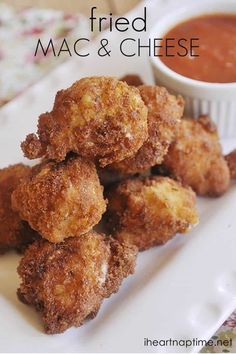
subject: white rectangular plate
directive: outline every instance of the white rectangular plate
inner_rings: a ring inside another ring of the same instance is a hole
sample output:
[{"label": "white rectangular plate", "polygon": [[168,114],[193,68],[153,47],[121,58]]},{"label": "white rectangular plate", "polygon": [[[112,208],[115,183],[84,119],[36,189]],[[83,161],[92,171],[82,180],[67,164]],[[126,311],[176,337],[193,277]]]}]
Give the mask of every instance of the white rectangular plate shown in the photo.
[{"label": "white rectangular plate", "polygon": [[[191,352],[201,349],[193,346],[187,347],[144,347],[144,338],[157,339],[209,339],[236,307],[236,264],[235,260],[236,238],[236,219],[235,215],[236,187],[232,187],[223,197],[216,199],[199,198],[200,224],[189,234],[185,236],[179,235],[162,247],[157,247],[142,253],[138,257],[136,273],[123,282],[119,292],[104,302],[97,317],[78,329],[72,328],[63,334],[51,336],[44,334],[39,315],[31,308],[22,304],[17,300],[16,292],[19,282],[16,271],[20,257],[12,253],[0,257],[0,350],[4,352],[171,352]],[[99,75],[111,75],[120,76],[126,73],[139,73],[146,83],[153,83],[148,59],[144,57],[126,59],[117,51],[116,44],[121,38],[117,33],[101,35],[109,39],[112,52],[111,58],[100,58],[95,55],[91,55],[85,59],[76,58],[65,63],[25,93],[0,110],[0,167],[19,162],[26,162],[22,155],[19,145],[27,133],[35,131],[38,115],[46,110],[50,110],[57,90],[68,86],[76,80],[84,76]],[[149,28],[160,14],[159,1],[150,1],[148,7],[150,14]],[[223,142],[225,152],[236,146],[236,139]],[[91,53],[98,48],[99,39],[89,47]],[[140,6],[131,15],[138,15]]]}]

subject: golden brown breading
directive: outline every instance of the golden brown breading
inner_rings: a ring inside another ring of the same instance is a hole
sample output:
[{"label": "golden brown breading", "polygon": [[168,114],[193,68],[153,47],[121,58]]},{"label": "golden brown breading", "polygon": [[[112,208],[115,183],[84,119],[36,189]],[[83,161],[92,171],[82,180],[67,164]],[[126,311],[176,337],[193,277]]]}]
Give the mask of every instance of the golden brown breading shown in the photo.
[{"label": "golden brown breading", "polygon": [[185,188],[175,181],[167,177],[161,177],[157,176],[143,180],[137,179],[133,179],[127,180],[110,189],[108,193],[108,211],[107,216],[108,222],[108,226],[118,240],[122,242],[126,242],[137,246],[140,250],[144,250],[156,245],[163,244],[173,237],[177,232],[184,233],[189,232],[190,226],[198,223],[198,216],[195,203],[196,201],[195,193],[189,188]]},{"label": "golden brown breading", "polygon": [[26,246],[34,241],[38,236],[36,232],[32,230],[26,222],[21,220],[17,212],[13,211],[11,205],[11,195],[13,191],[18,185],[21,179],[27,177],[30,173],[30,167],[26,166],[22,164],[16,164],[0,170],[0,254],[4,253],[8,250],[12,249],[16,249],[18,251],[23,251]]},{"label": "golden brown breading", "polygon": [[79,157],[72,157],[67,160],[59,163],[49,162],[45,162],[37,166],[32,169],[32,174],[19,185],[12,195],[12,205],[15,210],[19,212],[20,216],[29,223],[31,227],[37,231],[45,238],[52,242],[61,242],[66,238],[72,236],[78,236],[89,231],[92,227],[98,223],[106,209],[106,203],[103,197],[103,188],[100,184],[96,170],[95,165],[91,162]]},{"label": "golden brown breading", "polygon": [[148,109],[148,138],[135,155],[117,163],[114,163],[107,167],[118,173],[123,175],[140,173],[157,164],[161,163],[168,150],[169,145],[174,139],[178,125],[183,114],[184,104],[183,100],[180,96],[176,97],[169,94],[167,90],[163,87],[142,85],[139,88],[141,96]]},{"label": "golden brown breading", "polygon": [[38,137],[34,134],[30,134],[22,144],[22,148],[26,157],[32,159],[44,156],[47,158],[59,161],[63,160],[68,152],[74,152],[82,156],[98,162],[103,166],[121,160],[135,153],[141,146],[147,137],[147,108],[142,100],[138,89],[134,87],[130,87],[125,83],[111,77],[91,77],[89,78],[84,78],[76,82],[68,89],[59,91],[56,96],[52,112],[43,114],[39,117],[38,130]]},{"label": "golden brown breading", "polygon": [[80,327],[86,319],[95,317],[104,298],[109,297],[112,293],[117,291],[123,279],[134,272],[137,248],[121,244],[118,241],[92,231],[80,237],[67,239],[64,243],[56,244],[52,244],[45,240],[37,241],[26,250],[25,254],[20,263],[18,270],[21,280],[20,288],[18,290],[18,294],[21,301],[34,306],[42,315],[43,320],[46,333],[51,334],[60,333],[72,326]]},{"label": "golden brown breading", "polygon": [[229,187],[230,177],[228,166],[222,155],[222,151],[216,127],[208,116],[202,116],[197,119],[182,119],[175,141],[170,146],[168,153],[165,157],[163,165],[173,177],[178,179],[185,185],[191,186],[194,191],[200,195],[219,196],[225,192]]},{"label": "golden brown breading", "polygon": [[227,155],[225,157],[226,160],[230,171],[230,175],[231,179],[236,179],[236,149],[234,150]]},{"label": "golden brown breading", "polygon": [[144,83],[140,77],[139,75],[133,74],[128,74],[124,76],[120,79],[120,80],[127,83],[128,85],[137,87],[143,85]]}]

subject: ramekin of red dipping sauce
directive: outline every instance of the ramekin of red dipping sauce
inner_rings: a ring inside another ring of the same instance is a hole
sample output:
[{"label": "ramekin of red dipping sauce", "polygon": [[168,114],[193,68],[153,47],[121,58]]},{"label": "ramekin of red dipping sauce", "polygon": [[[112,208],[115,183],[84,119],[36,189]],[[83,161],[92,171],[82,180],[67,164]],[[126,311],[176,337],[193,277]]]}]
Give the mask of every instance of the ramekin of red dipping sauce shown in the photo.
[{"label": "ramekin of red dipping sauce", "polygon": [[[157,85],[164,85],[171,93],[180,94],[185,98],[185,115],[197,117],[201,114],[208,114],[217,124],[221,137],[236,137],[236,0],[215,0],[210,2],[199,1],[194,4],[189,3],[184,7],[174,11],[160,20],[154,27],[150,35],[150,39],[159,38],[174,38],[174,40],[170,40],[168,44],[174,45],[174,48],[168,48],[168,54],[175,56],[170,57],[166,57],[166,48],[160,47],[165,45],[165,41],[162,42],[155,55],[151,55],[151,62]],[[176,56],[177,49],[181,55],[184,55],[184,49],[179,47],[177,40],[184,37],[188,42],[184,41],[180,42],[185,45],[190,43],[190,38],[198,38],[198,40],[193,40],[192,43],[200,48],[192,48],[192,52],[185,56]],[[163,56],[156,56],[158,54]]]}]

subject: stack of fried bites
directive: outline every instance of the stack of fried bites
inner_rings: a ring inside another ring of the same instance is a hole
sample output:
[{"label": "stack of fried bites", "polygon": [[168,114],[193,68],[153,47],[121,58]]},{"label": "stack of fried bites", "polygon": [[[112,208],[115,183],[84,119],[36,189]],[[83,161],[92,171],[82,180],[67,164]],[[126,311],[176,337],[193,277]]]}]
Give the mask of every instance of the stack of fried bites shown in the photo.
[{"label": "stack of fried bites", "polygon": [[[200,195],[219,196],[227,190],[231,178],[235,177],[235,154],[223,158],[216,128],[208,117],[202,116],[197,120],[182,118],[184,106],[183,98],[170,95],[164,87],[142,85],[141,80],[135,76],[129,75],[120,80],[110,77],[94,77],[81,79],[68,88],[57,93],[52,111],[42,114],[39,118],[37,134],[30,134],[22,144],[22,150],[29,159],[41,158],[41,162],[32,168],[19,164],[0,170],[0,253],[13,248],[25,253],[18,268],[21,281],[18,296],[22,301],[35,307],[42,315],[46,333],[60,333],[72,326],[80,326],[87,319],[95,317],[103,300],[118,290],[123,279],[134,272],[137,252],[166,242],[177,233],[186,233],[199,222],[196,207],[196,193]],[[104,234],[93,230],[103,220]]]}]

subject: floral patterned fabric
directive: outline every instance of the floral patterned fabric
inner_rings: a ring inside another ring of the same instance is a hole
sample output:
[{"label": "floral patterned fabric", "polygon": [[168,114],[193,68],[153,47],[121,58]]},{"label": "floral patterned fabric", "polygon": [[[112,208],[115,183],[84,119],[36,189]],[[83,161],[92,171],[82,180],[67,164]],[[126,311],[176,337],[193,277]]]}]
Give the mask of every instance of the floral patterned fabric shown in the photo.
[{"label": "floral patterned fabric", "polygon": [[64,54],[59,57],[49,56],[34,56],[38,38],[42,39],[42,43],[47,43],[51,37],[57,49],[62,42],[62,38],[66,37],[68,42],[76,39],[80,37],[89,37],[88,22],[84,16],[80,15],[69,15],[65,14],[61,11],[47,9],[27,8],[18,12],[4,3],[0,3],[0,106],[7,102],[38,80],[50,70],[68,57]]},{"label": "floral patterned fabric", "polygon": [[[86,18],[81,15],[67,15],[60,11],[47,9],[27,8],[22,11],[18,12],[4,3],[0,3],[0,106],[9,101],[43,76],[51,69],[63,61],[65,57],[61,56],[57,59],[52,56],[33,57],[37,41],[39,37],[47,43],[49,38],[52,38],[55,44],[61,45],[61,39],[65,37],[73,43],[73,40],[81,36],[89,38],[88,23]],[[215,342],[219,339],[232,339],[232,347],[218,346],[203,348],[201,352],[211,352],[215,353],[226,352],[236,352],[236,312],[234,312],[231,317],[227,320],[212,338]]]},{"label": "floral patterned fabric", "polygon": [[207,346],[202,349],[201,352],[204,353],[236,353],[236,310],[225,322],[216,333],[212,338],[215,344],[217,344],[218,339],[221,342],[218,342],[223,344],[226,339],[226,343],[231,340],[232,341],[232,345],[231,347],[224,345]]}]

